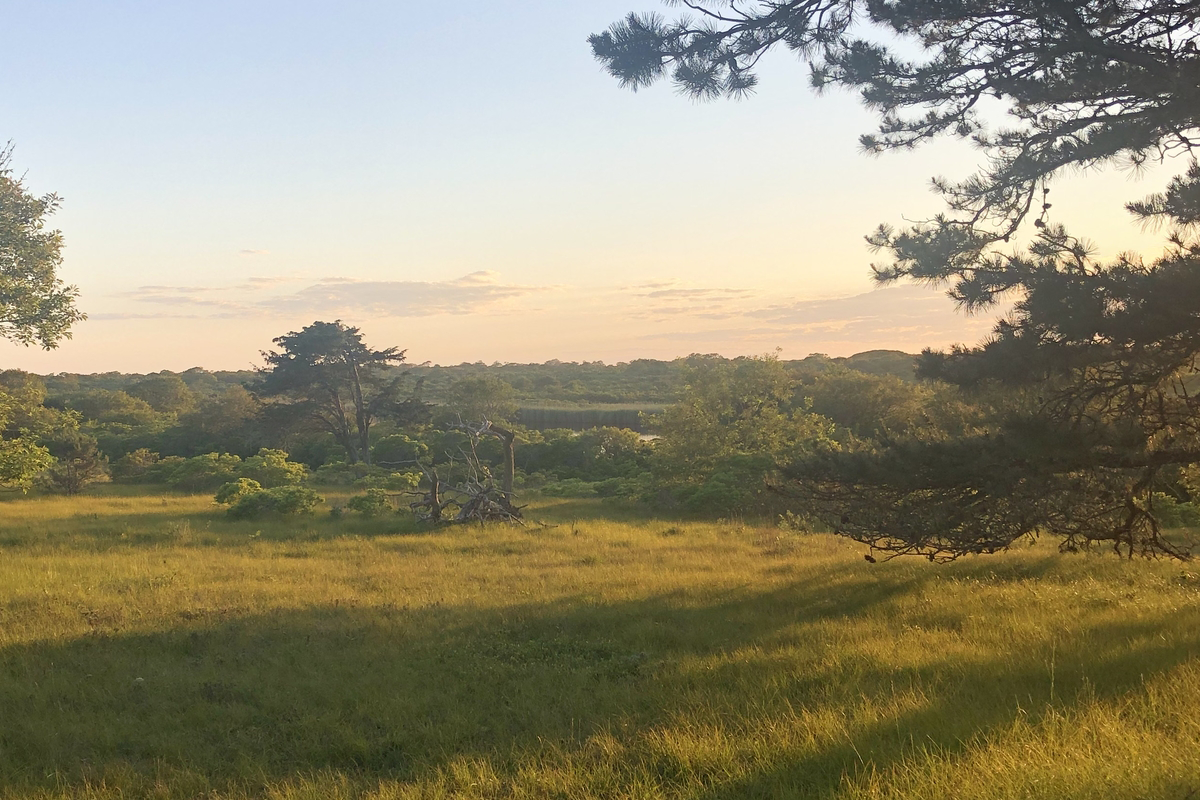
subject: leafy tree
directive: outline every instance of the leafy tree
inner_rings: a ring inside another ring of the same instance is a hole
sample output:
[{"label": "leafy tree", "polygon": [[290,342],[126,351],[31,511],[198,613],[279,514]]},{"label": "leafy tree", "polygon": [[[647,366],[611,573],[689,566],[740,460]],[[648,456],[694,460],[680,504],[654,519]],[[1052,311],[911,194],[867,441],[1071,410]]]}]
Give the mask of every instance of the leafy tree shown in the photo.
[{"label": "leafy tree", "polygon": [[[1193,394],[1200,348],[1200,167],[1194,154],[1200,126],[1200,4],[1192,0],[1005,0],[984,4],[963,0],[786,0],[782,2],[686,2],[700,17],[669,22],[656,15],[633,15],[590,39],[595,54],[623,84],[636,88],[668,76],[693,97],[741,95],[755,88],[754,65],[772,47],[790,48],[810,64],[814,86],[854,88],[881,119],[878,132],[861,139],[868,152],[907,148],[943,135],[970,139],[985,152],[985,168],[962,181],[936,180],[948,208],[934,219],[899,229],[883,224],[867,241],[886,258],[872,268],[881,283],[906,278],[942,287],[966,309],[983,310],[1012,295],[1017,305],[982,346],[924,355],[919,372],[983,392],[1007,391],[990,426],[956,440],[912,439],[797,468],[795,474],[809,497],[845,507],[837,519],[843,532],[891,552],[920,552],[935,558],[997,550],[1038,529],[1059,534],[1066,548],[1105,541],[1124,553],[1187,553],[1164,537],[1153,505],[1165,472],[1200,461],[1200,400]],[[1172,225],[1165,254],[1149,263],[1130,255],[1099,263],[1089,245],[1054,222],[1049,194],[1053,179],[1075,170],[1110,165],[1139,165],[1180,155],[1187,165],[1161,193],[1126,206],[1141,221]],[[1010,125],[990,131],[982,111],[992,99],[1000,100]]]},{"label": "leafy tree", "polygon": [[651,463],[656,478],[692,510],[723,513],[751,511],[766,498],[769,480],[782,467],[812,453],[837,447],[834,424],[795,401],[794,379],[774,356],[705,363],[689,372],[683,398],[664,413],[656,428],[659,436]]},{"label": "leafy tree", "polygon": [[446,407],[466,421],[485,420],[495,422],[506,422],[515,417],[518,408],[515,402],[516,393],[512,386],[504,380],[492,375],[480,375],[458,379],[447,390]]},{"label": "leafy tree", "polygon": [[44,383],[36,376],[16,370],[0,371],[0,486],[10,489],[28,490],[33,484],[34,480],[54,463],[54,458],[44,444],[46,439],[61,430],[78,430],[77,415],[48,408],[43,405],[46,395]]},{"label": "leafy tree", "polygon": [[60,432],[48,442],[48,449],[56,460],[42,475],[48,488],[71,495],[80,494],[89,484],[108,479],[109,474],[107,457],[100,452],[95,437],[74,429],[68,429]]},{"label": "leafy tree", "polygon": [[29,193],[21,179],[14,176],[11,166],[11,147],[0,148],[0,337],[25,345],[37,344],[45,349],[53,349],[64,338],[69,338],[71,326],[85,317],[74,307],[78,289],[63,283],[56,275],[61,265],[63,241],[60,231],[46,229],[47,217],[58,208],[61,199],[54,193],[38,197]]},{"label": "leafy tree", "polygon": [[125,391],[130,395],[144,401],[157,412],[183,414],[194,409],[197,401],[196,395],[180,376],[168,373],[152,375],[127,387]]},{"label": "leafy tree", "polygon": [[111,470],[114,481],[125,483],[137,483],[145,481],[153,475],[152,470],[160,461],[160,455],[145,448],[139,448],[121,456],[112,463]]},{"label": "leafy tree", "polygon": [[80,413],[85,419],[103,426],[127,430],[138,427],[146,427],[164,423],[163,419],[146,401],[119,390],[94,389],[82,393],[68,400],[70,408]]},{"label": "leafy tree", "polygon": [[9,440],[28,435],[36,439],[48,437],[60,428],[78,426],[74,413],[46,407],[47,393],[45,382],[38,376],[18,370],[0,371],[0,393],[4,424],[1,435]]},{"label": "leafy tree", "polygon": [[35,478],[54,464],[54,459],[47,448],[28,438],[0,440],[0,486],[10,489],[27,490],[32,486]]},{"label": "leafy tree", "polygon": [[245,454],[254,453],[265,440],[260,423],[261,403],[240,384],[226,388],[211,396],[201,399],[195,409],[183,415],[179,420],[176,435],[172,437],[173,452],[184,455],[190,455],[213,451],[235,452]]},{"label": "leafy tree", "polygon": [[379,416],[401,416],[419,403],[412,399],[402,399],[405,377],[386,375],[388,367],[403,364],[405,352],[395,347],[375,351],[364,344],[358,328],[345,326],[340,320],[330,323],[317,321],[298,332],[291,332],[273,341],[281,350],[262,353],[266,363],[257,388],[260,396],[273,399],[293,417],[309,420],[334,436],[345,450],[350,463],[371,463],[370,429]]}]

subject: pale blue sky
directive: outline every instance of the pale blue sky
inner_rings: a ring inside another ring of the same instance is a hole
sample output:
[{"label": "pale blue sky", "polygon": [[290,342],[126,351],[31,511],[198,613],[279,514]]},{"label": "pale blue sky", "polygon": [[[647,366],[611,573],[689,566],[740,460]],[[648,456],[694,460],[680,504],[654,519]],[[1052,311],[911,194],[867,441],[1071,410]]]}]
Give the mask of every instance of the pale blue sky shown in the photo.
[{"label": "pale blue sky", "polygon": [[[35,191],[58,191],[66,202],[55,220],[69,243],[64,278],[82,288],[81,307],[92,316],[60,350],[49,354],[0,345],[4,363],[44,372],[246,367],[275,336],[315,320],[339,317],[361,326],[375,344],[406,346],[415,361],[590,359],[621,360],[715,351],[733,355],[783,347],[787,357],[889,346],[911,349],[975,337],[983,322],[955,318],[946,303],[903,291],[858,302],[814,303],[870,292],[863,235],[877,224],[928,215],[939,206],[925,188],[933,174],[966,175],[977,155],[949,141],[918,152],[871,159],[858,154],[856,137],[873,123],[850,95],[812,96],[803,67],[784,54],[767,63],[760,92],[749,101],[694,104],[664,87],[636,94],[619,89],[591,57],[585,38],[630,10],[655,9],[653,0],[499,4],[467,0],[444,12],[436,4],[393,2],[0,2],[4,31],[0,68],[9,78],[0,100],[0,138],[16,144],[15,165]],[[1056,208],[1109,251],[1156,246],[1120,211],[1120,201],[1158,189],[1158,183],[1109,174],[1057,189]]]}]

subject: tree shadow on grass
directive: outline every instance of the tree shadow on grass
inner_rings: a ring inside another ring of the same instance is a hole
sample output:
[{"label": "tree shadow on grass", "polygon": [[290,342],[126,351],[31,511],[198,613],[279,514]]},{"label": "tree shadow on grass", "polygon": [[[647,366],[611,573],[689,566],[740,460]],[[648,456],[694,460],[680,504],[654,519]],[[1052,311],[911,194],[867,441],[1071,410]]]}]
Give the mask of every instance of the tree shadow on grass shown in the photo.
[{"label": "tree shadow on grass", "polygon": [[[350,775],[364,789],[383,781],[422,781],[463,757],[486,760],[508,782],[549,747],[579,753],[590,736],[609,734],[623,743],[607,768],[619,776],[644,772],[660,787],[699,780],[712,798],[829,795],[869,757],[878,769],[903,760],[914,739],[953,750],[977,735],[1014,721],[1017,697],[1025,709],[1072,706],[1079,689],[1063,679],[1053,700],[1043,652],[1011,653],[975,661],[928,654],[904,664],[843,647],[821,631],[890,611],[894,599],[921,589],[927,575],[859,569],[779,589],[715,593],[702,603],[694,595],[670,594],[622,603],[594,604],[583,599],[491,609],[327,606],[259,616],[181,612],[175,630],[151,633],[105,632],[66,642],[11,646],[0,652],[0,794],[106,785],[137,795],[164,781],[185,797],[189,780],[206,789],[240,787],[253,793],[325,769]],[[920,688],[922,704],[801,747],[757,767],[752,777],[731,780],[647,744],[653,732],[690,720],[742,730],[804,710],[842,714],[875,701],[884,710],[899,688]],[[1092,688],[1103,696],[1119,697],[1196,655],[1200,630],[1158,637],[1168,619],[1081,631],[1091,641],[1120,643],[1095,654],[1107,681]]]}]

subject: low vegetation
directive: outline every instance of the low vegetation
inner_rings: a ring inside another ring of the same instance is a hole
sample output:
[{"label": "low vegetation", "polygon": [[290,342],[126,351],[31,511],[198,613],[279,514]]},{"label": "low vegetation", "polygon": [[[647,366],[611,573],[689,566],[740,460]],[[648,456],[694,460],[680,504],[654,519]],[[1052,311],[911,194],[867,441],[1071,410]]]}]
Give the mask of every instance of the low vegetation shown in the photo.
[{"label": "low vegetation", "polygon": [[[230,520],[208,495],[184,495],[111,485],[78,497],[12,497],[0,513],[0,797],[316,798],[388,797],[959,798],[965,797],[1186,798],[1200,790],[1200,575],[1174,562],[1118,559],[1100,554],[1062,555],[1044,544],[943,565],[905,560],[869,565],[860,546],[841,538],[737,521],[695,522],[651,516],[610,501],[542,499],[526,511],[539,524],[420,530],[407,514],[377,513]],[[350,493],[330,490],[329,505],[344,506]]]}]

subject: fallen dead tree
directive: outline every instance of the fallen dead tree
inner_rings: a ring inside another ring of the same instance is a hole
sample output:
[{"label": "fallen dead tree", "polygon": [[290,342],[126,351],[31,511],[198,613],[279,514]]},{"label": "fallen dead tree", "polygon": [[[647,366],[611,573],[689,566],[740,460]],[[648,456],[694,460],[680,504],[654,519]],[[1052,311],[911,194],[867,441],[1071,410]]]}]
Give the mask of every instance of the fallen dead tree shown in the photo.
[{"label": "fallen dead tree", "polygon": [[[477,522],[501,522],[524,525],[522,509],[513,502],[515,433],[485,420],[478,425],[460,424],[457,428],[467,434],[467,447],[460,448],[456,455],[450,454],[446,470],[452,474],[458,472],[462,474],[458,482],[448,483],[440,476],[437,466],[419,464],[429,488],[415,493],[418,499],[408,504],[418,519],[435,525]],[[495,436],[505,445],[505,468],[501,484],[497,484],[490,468],[480,460],[477,447],[483,436]]]}]

